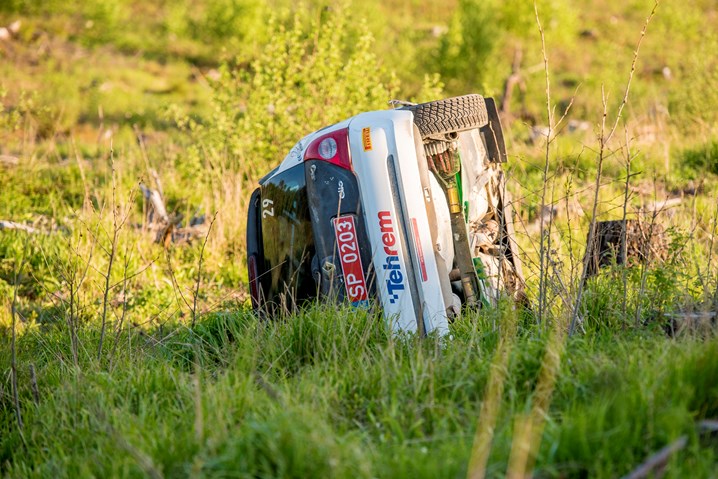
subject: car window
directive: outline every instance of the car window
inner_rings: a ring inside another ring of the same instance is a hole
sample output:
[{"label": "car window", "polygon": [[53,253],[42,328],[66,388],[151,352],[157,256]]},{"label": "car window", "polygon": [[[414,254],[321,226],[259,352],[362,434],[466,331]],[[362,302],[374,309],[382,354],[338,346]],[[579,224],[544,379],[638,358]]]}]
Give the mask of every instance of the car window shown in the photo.
[{"label": "car window", "polygon": [[271,277],[269,291],[265,292],[267,301],[291,308],[295,304],[316,294],[316,285],[311,273],[311,262],[315,252],[314,241],[308,207],[305,179],[304,165],[302,164],[279,173],[262,185],[261,205],[262,227],[266,273]]}]

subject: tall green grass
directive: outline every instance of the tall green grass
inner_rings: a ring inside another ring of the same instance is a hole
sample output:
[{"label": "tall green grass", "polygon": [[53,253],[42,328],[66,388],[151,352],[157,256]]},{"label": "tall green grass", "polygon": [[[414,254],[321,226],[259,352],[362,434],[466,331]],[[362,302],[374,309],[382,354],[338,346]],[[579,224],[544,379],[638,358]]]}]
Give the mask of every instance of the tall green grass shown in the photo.
[{"label": "tall green grass", "polygon": [[[598,0],[588,6],[565,0],[537,2],[545,29],[556,110],[564,109],[579,88],[569,118],[588,122],[587,130],[563,131],[544,157],[543,139],[531,139],[531,125],[543,123],[545,85],[535,65],[541,60],[533,7],[521,2],[450,1],[399,6],[396,2],[292,5],[280,0],[263,4],[250,0],[84,2],[80,9],[67,3],[14,0],[0,4],[0,26],[22,18],[21,32],[1,49],[0,153],[13,160],[0,165],[0,218],[31,223],[50,234],[0,233],[0,475],[12,477],[465,477],[476,431],[489,423],[481,414],[495,365],[503,382],[488,463],[489,478],[505,475],[520,422],[536,405],[548,344],[574,293],[593,193],[587,186],[596,174],[595,138],[602,112],[601,85],[608,94],[607,109],[613,112],[641,23],[653,3]],[[552,301],[543,325],[531,311],[500,310],[468,314],[451,325],[452,339],[398,337],[388,332],[379,314],[318,304],[272,322],[259,321],[248,309],[243,237],[247,197],[257,182],[306,133],[364,110],[382,108],[392,96],[421,101],[473,91],[499,96],[517,50],[521,50],[525,90],[518,90],[504,124],[512,157],[506,165],[520,217],[532,223],[540,213],[539,191],[546,185],[551,206],[570,204],[552,222],[550,271],[537,271],[536,236],[519,234],[533,303],[538,274],[550,274]],[[669,337],[671,315],[716,307],[715,113],[715,36],[709,32],[716,5],[700,1],[661,6],[644,45],[622,139],[609,145],[598,211],[602,220],[620,218],[625,195],[626,158],[632,158],[629,209],[671,195],[685,195],[682,205],[659,218],[669,226],[671,258],[665,263],[612,268],[588,282],[580,305],[581,333],[567,339],[538,451],[535,477],[617,477],[628,472],[650,454],[684,434],[689,446],[670,459],[668,477],[713,477],[717,462],[716,440],[696,435],[696,421],[718,417],[718,348],[714,331]],[[186,223],[193,215],[219,213],[204,254],[197,312],[182,300],[196,285],[201,243],[163,248],[142,231],[143,202],[132,193],[139,181],[150,181],[152,168],[160,173],[168,208]],[[130,212],[110,278],[107,333],[98,355],[106,266],[115,204]],[[20,429],[10,381],[11,302],[16,290]],[[505,363],[494,358],[502,343],[510,353]],[[549,159],[547,185],[542,184],[544,160]],[[86,280],[79,286],[77,275],[87,268]]]},{"label": "tall green grass", "polygon": [[[376,314],[315,306],[289,319],[261,323],[248,311],[210,316],[192,330],[178,325],[159,333],[131,329],[122,335],[114,362],[96,361],[93,353],[99,334],[94,327],[83,328],[80,337],[84,352],[77,370],[71,365],[65,333],[59,328],[25,334],[18,343],[21,409],[25,425],[23,438],[15,423],[15,409],[6,388],[0,403],[0,467],[6,477],[120,477],[160,474],[170,477],[454,477],[465,475],[475,427],[481,427],[480,408],[490,363],[499,334],[499,319],[481,314],[454,326],[452,340],[398,338],[386,332]],[[683,337],[669,342],[659,333],[605,333],[569,340],[536,469],[537,476],[613,477],[627,473],[649,454],[686,433],[690,446],[677,454],[668,467],[669,477],[711,477],[716,463],[715,442],[698,440],[695,421],[718,416],[718,343],[712,338]],[[512,418],[529,404],[545,342],[541,333],[524,331],[514,340],[489,468],[490,476],[502,476],[511,444]],[[34,401],[29,366],[36,369],[39,402]],[[2,347],[2,368],[8,367],[7,348]]]}]

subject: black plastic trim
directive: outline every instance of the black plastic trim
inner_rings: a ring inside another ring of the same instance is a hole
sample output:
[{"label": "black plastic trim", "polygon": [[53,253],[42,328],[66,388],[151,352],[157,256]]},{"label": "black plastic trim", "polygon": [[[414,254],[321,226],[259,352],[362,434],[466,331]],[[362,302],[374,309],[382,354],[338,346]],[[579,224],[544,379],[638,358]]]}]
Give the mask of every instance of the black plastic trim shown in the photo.
[{"label": "black plastic trim", "polygon": [[489,160],[495,163],[503,163],[507,161],[507,154],[499,114],[495,102],[493,98],[485,98],[485,100],[488,116],[488,124],[480,128],[480,131],[486,147]]},{"label": "black plastic trim", "polygon": [[263,287],[263,282],[267,283],[265,274],[266,268],[263,249],[263,244],[261,222],[261,189],[257,187],[252,194],[249,201],[246,237],[247,253],[247,266],[249,269],[249,258],[255,256],[257,271],[257,275],[259,298],[252,297],[252,304],[254,309],[258,310],[262,307]]}]

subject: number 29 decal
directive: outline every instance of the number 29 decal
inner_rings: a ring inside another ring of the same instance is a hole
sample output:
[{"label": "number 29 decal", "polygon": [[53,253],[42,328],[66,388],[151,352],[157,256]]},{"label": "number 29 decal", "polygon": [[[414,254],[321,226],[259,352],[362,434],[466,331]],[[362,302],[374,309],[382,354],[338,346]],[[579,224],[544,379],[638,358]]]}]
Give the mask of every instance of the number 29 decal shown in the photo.
[{"label": "number 29 decal", "polygon": [[273,200],[267,199],[263,199],[262,202],[262,218],[266,218],[268,216],[274,216]]}]

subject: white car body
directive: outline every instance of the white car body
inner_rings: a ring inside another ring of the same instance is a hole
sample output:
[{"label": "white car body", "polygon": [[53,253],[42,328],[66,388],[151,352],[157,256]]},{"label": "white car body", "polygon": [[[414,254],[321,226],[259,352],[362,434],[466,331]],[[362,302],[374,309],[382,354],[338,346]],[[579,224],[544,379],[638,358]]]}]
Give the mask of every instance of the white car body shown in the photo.
[{"label": "white car body", "polygon": [[[259,182],[263,187],[283,177],[309,160],[316,161],[324,154],[324,159],[351,171],[358,187],[360,213],[352,217],[362,219],[368,245],[359,264],[364,266],[364,274],[350,274],[342,256],[340,282],[345,286],[358,283],[360,290],[373,292],[390,327],[397,332],[446,335],[449,330],[449,316],[459,310],[462,301],[452,291],[448,272],[455,268],[454,237],[447,198],[437,175],[428,173],[423,139],[415,123],[415,115],[407,108],[363,113],[304,137],[295,145],[277,168]],[[455,138],[461,154],[461,181],[464,186],[466,231],[474,258],[480,258],[490,278],[480,289],[494,303],[502,286],[501,263],[481,249],[481,221],[492,207],[499,207],[490,193],[501,167],[490,161],[478,128],[470,128],[456,133]],[[327,198],[316,198],[321,202],[337,202],[337,212],[319,220],[324,223],[345,218],[339,211],[347,182],[339,181],[333,176],[323,179]],[[318,182],[316,163],[306,169],[306,183]],[[333,150],[323,154],[316,146],[332,136]],[[339,242],[339,230],[332,230],[337,237],[320,239],[330,242],[335,253]],[[266,192],[261,207],[274,204],[270,194]],[[324,262],[323,268],[334,271],[336,260]],[[318,208],[310,203],[309,208],[315,221]],[[273,216],[275,212],[262,209],[261,217]],[[341,154],[344,140],[346,144],[345,158],[337,159]],[[296,231],[293,225],[290,233],[293,239]],[[269,269],[280,267],[270,263]],[[347,171],[334,169],[346,175]]]}]

